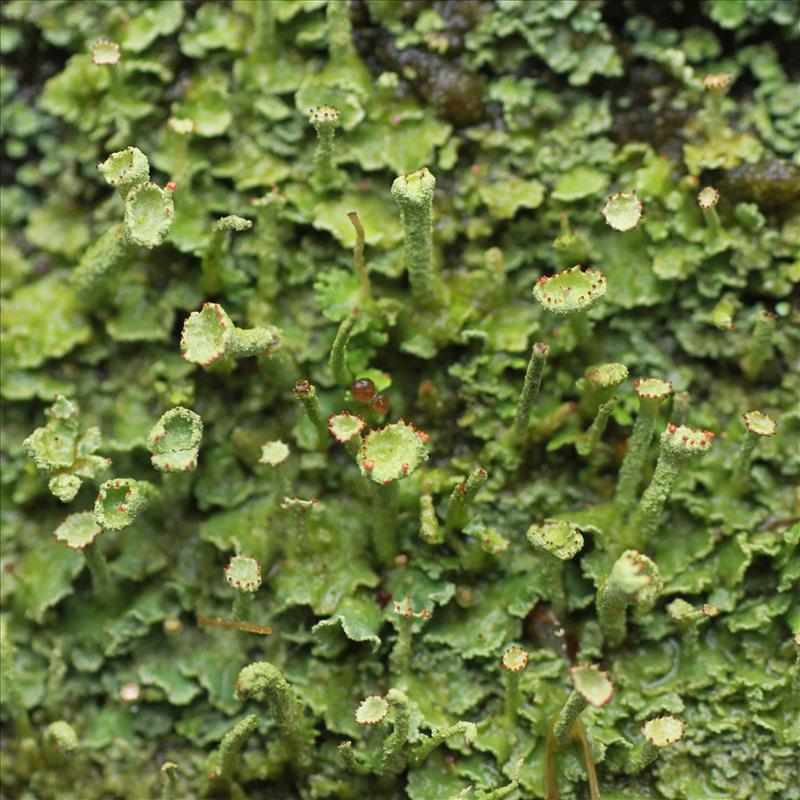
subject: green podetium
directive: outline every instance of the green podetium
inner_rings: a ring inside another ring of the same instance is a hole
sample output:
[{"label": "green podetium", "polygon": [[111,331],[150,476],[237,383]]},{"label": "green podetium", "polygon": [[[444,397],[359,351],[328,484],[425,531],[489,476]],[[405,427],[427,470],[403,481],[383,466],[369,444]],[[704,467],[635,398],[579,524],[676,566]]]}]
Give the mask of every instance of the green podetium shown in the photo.
[{"label": "green podetium", "polygon": [[177,775],[179,768],[177,764],[173,762],[168,761],[163,763],[160,769],[160,773],[162,784],[161,800],[178,800],[178,780]]},{"label": "green podetium", "polygon": [[601,364],[591,367],[586,370],[583,378],[577,381],[576,386],[581,394],[579,405],[582,415],[588,418],[596,415],[600,405],[609,400],[614,390],[628,378],[628,370],[625,365],[614,362]]},{"label": "green podetium", "polygon": [[666,430],[662,433],[659,457],[650,484],[643,494],[638,508],[630,524],[629,531],[630,539],[641,546],[645,546],[657,530],[664,507],[682,467],[692,456],[707,453],[716,434],[709,431],[697,430],[668,423]]},{"label": "green podetium", "polygon": [[441,303],[443,294],[439,275],[434,263],[433,248],[433,201],[436,179],[426,167],[415,172],[400,176],[392,183],[391,192],[401,212],[401,219],[404,230],[404,261],[411,286],[412,297],[417,305],[431,307],[437,306]]},{"label": "green podetium", "polygon": [[58,720],[48,725],[44,733],[44,744],[64,756],[72,755],[77,750],[79,745],[77,736],[74,729],[66,722],[62,720]]},{"label": "green podetium", "polygon": [[358,307],[354,307],[341,324],[335,338],[329,358],[329,366],[335,381],[341,387],[349,386],[353,381],[353,376],[347,362],[347,345],[357,321],[360,311]]},{"label": "green podetium", "polygon": [[487,482],[488,474],[484,468],[477,467],[467,478],[463,483],[458,483],[453,490],[449,499],[446,515],[446,529],[450,531],[463,529],[468,520],[469,507],[480,489]]},{"label": "green podetium", "polygon": [[748,346],[746,351],[739,363],[744,374],[750,382],[757,380],[766,361],[772,356],[773,348],[773,335],[777,317],[766,310],[761,310],[757,318],[748,342]]},{"label": "green podetium", "polygon": [[201,417],[191,410],[181,407],[177,407],[165,412],[148,435],[147,446],[151,453],[151,463],[158,470],[164,472],[180,472],[194,470],[197,466],[198,453],[203,431],[203,423]]},{"label": "green podetium", "polygon": [[597,446],[604,432],[610,417],[617,405],[618,401],[618,397],[614,396],[599,407],[595,418],[590,426],[580,437],[575,444],[576,450],[578,454],[584,457],[588,457]]},{"label": "green podetium", "polygon": [[238,555],[231,558],[229,563],[225,568],[225,578],[228,584],[237,589],[233,604],[232,619],[245,622],[250,614],[253,596],[261,584],[261,567],[255,559]]},{"label": "green podetium", "polygon": [[665,607],[670,618],[676,622],[681,633],[682,645],[682,655],[687,658],[692,658],[696,651],[699,638],[700,629],[702,625],[719,614],[719,610],[714,604],[706,603],[700,609],[696,608],[681,598],[676,598]]},{"label": "green podetium", "polygon": [[328,441],[327,436],[327,424],[321,410],[315,386],[305,379],[298,379],[293,386],[293,392],[295,396],[301,403],[309,419],[318,433],[318,439],[321,444],[327,445]]},{"label": "green podetium", "polygon": [[643,740],[627,756],[625,770],[628,774],[634,775],[639,773],[656,759],[661,749],[676,743],[683,738],[685,730],[685,723],[680,719],[671,715],[653,718],[645,722],[641,729]]},{"label": "green podetium", "polygon": [[237,272],[227,264],[227,255],[230,244],[230,236],[232,232],[241,232],[250,230],[253,225],[252,221],[236,215],[229,215],[218,219],[215,223],[201,262],[202,274],[202,288],[206,295],[213,295],[240,282]]},{"label": "green podetium", "polygon": [[613,698],[615,687],[609,677],[609,673],[602,671],[598,665],[583,664],[569,668],[569,673],[573,686],[573,690],[556,718],[553,729],[553,736],[558,747],[563,748],[568,741],[573,727],[581,712],[589,705],[599,708],[607,704]]},{"label": "green podetium", "polygon": [[85,561],[91,575],[94,594],[100,598],[107,598],[113,593],[113,585],[106,558],[94,543],[95,538],[103,532],[103,528],[97,522],[92,512],[81,512],[68,516],[58,527],[55,532],[56,539],[72,549],[83,552]]},{"label": "green podetium", "polygon": [[93,453],[102,445],[99,428],[93,427],[80,434],[79,427],[79,406],[60,394],[52,406],[45,411],[48,421],[45,426],[38,428],[23,441],[23,446],[39,470],[52,474],[48,485],[51,492],[63,502],[70,502],[76,495],[82,484],[82,479],[92,479],[109,468],[111,460]]},{"label": "green podetium", "polygon": [[732,81],[732,73],[707,73],[703,80],[703,87],[706,93],[707,101],[706,109],[712,126],[720,126],[724,124],[723,121],[722,106],[724,98],[727,93]]},{"label": "green podetium", "polygon": [[718,190],[711,186],[706,186],[697,194],[697,202],[703,214],[707,226],[713,237],[717,235],[721,232],[721,224],[716,208],[720,195]]},{"label": "green podetium", "polygon": [[225,781],[230,779],[237,766],[240,753],[247,740],[258,729],[258,718],[256,714],[249,714],[234,725],[225,735],[220,743],[219,749],[211,756],[208,771],[209,779]]},{"label": "green podetium", "polygon": [[150,180],[148,158],[137,148],[131,146],[112,154],[104,161],[98,164],[98,169],[108,184],[116,189],[124,202],[123,222],[113,226],[100,236],[98,240],[86,250],[71,277],[72,284],[83,294],[91,293],[108,275],[111,270],[130,253],[132,246],[151,248],[162,244],[174,221],[173,192],[176,184],[169,182],[163,190]]},{"label": "green podetium", "polygon": [[657,596],[661,589],[662,583],[657,566],[651,559],[635,550],[626,550],[615,562],[609,575],[602,580],[597,591],[596,600],[598,619],[606,641],[611,646],[618,646],[626,637],[626,607],[634,602],[647,603]]},{"label": "green podetium", "polygon": [[366,422],[363,417],[346,412],[340,412],[331,415],[328,419],[327,428],[331,436],[338,442],[345,445],[352,456],[356,459],[358,452],[361,435],[366,426]]},{"label": "green podetium", "polygon": [[410,594],[400,602],[394,601],[395,622],[397,627],[397,637],[390,655],[389,661],[392,674],[396,681],[403,682],[411,669],[412,638],[417,620],[429,620],[432,614],[426,607],[417,613],[413,606]]},{"label": "green podetium", "polygon": [[672,383],[658,378],[643,378],[635,381],[633,385],[639,400],[639,410],[618,477],[615,499],[615,504],[624,516],[634,508],[638,488],[642,479],[642,474],[647,460],[649,447],[653,437],[658,408],[663,401],[672,394]]},{"label": "green podetium", "polygon": [[335,181],[336,173],[333,162],[335,132],[340,120],[340,113],[336,108],[324,105],[309,110],[309,122],[313,126],[317,136],[317,145],[314,156],[314,162],[315,170],[313,180],[316,189],[322,191],[330,187]]},{"label": "green podetium", "polygon": [[739,489],[747,473],[752,453],[759,439],[771,437],[775,435],[777,428],[777,423],[771,416],[758,410],[748,411],[743,416],[746,432],[735,461],[731,477],[732,489]]},{"label": "green podetium", "polygon": [[249,698],[265,702],[278,728],[285,747],[287,757],[301,770],[311,767],[313,742],[315,736],[312,725],[305,714],[304,707],[289,684],[279,670],[270,663],[261,661],[253,663],[242,669],[235,684],[237,695],[243,699]]},{"label": "green podetium", "polygon": [[183,359],[206,368],[223,359],[222,363],[230,367],[233,361],[237,359],[265,354],[269,355],[279,346],[281,339],[276,328],[260,328],[243,329],[236,327],[229,316],[219,304],[206,302],[200,311],[192,312],[184,323],[180,343]]},{"label": "green podetium", "polygon": [[0,674],[2,674],[2,693],[0,693],[0,702],[6,707],[16,729],[17,736],[21,739],[29,736],[32,731],[30,719],[22,695],[22,688],[19,681],[19,672],[16,665],[14,647],[7,629],[5,616],[0,621]]},{"label": "green podetium", "polygon": [[318,505],[317,498],[305,499],[297,497],[284,496],[279,503],[280,509],[291,512],[294,516],[295,529],[288,538],[286,553],[290,560],[300,560],[307,554],[308,546],[308,516]]},{"label": "green podetium", "polygon": [[522,697],[519,687],[519,680],[528,663],[529,653],[526,649],[518,646],[512,646],[504,652],[501,658],[501,667],[506,674],[504,714],[509,726],[513,728],[516,724],[518,711],[522,704]]},{"label": "green podetium", "polygon": [[538,395],[549,351],[549,347],[545,343],[537,342],[533,345],[522,388],[511,433],[515,442],[521,443],[525,441],[528,433],[528,423],[531,409]]},{"label": "green podetium", "polygon": [[104,482],[100,487],[94,507],[94,517],[97,523],[104,529],[118,531],[130,525],[146,505],[155,490],[152,484],[130,478],[116,478]]},{"label": "green podetium", "polygon": [[532,525],[527,532],[527,539],[540,558],[542,566],[542,582],[548,599],[551,603],[558,619],[564,619],[566,608],[566,596],[562,579],[564,562],[573,558],[582,548],[584,544],[583,536],[575,526],[566,521],[549,520],[540,525]]},{"label": "green podetium", "polygon": [[374,430],[363,437],[357,457],[357,462],[362,475],[383,488],[373,487],[373,524],[372,539],[374,552],[381,564],[388,565],[392,562],[397,552],[396,532],[397,526],[397,502],[395,482],[410,477],[428,458],[427,445],[431,437],[409,423],[402,420]]}]

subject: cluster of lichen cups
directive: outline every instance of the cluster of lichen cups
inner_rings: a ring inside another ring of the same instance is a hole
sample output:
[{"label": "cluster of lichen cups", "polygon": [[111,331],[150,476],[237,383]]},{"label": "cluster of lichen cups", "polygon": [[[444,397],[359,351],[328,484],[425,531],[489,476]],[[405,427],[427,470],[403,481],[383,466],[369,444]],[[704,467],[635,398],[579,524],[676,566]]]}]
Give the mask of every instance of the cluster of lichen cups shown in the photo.
[{"label": "cluster of lichen cups", "polygon": [[[660,410],[673,393],[670,381],[650,376],[633,382],[640,406],[618,478],[613,504],[619,531],[606,531],[615,562],[597,585],[596,613],[606,646],[613,649],[625,640],[627,606],[652,604],[662,587],[656,563],[642,552],[657,532],[667,499],[684,464],[709,450],[715,434],[668,422],[661,435],[658,460],[648,487],[639,494]],[[355,407],[324,416],[315,386],[300,378],[293,387],[323,450],[332,440],[344,447],[372,493],[372,557],[384,569],[396,564],[400,553],[396,483],[414,475],[429,458],[430,436],[403,419],[370,429],[360,407],[384,415],[390,410],[369,379],[354,380],[346,350],[360,312],[355,307],[342,323],[333,343],[329,363],[335,384],[344,389]],[[429,609],[416,610],[411,596],[394,603],[397,633],[389,660],[392,687],[383,695],[370,695],[355,709],[355,720],[362,726],[379,726],[391,712],[392,728],[377,749],[360,748],[347,741],[339,749],[344,765],[354,773],[388,779],[424,759],[456,732],[470,745],[478,731],[468,720],[432,731],[412,746],[408,739],[415,699],[407,694],[413,667],[413,634],[431,615]],[[123,531],[161,491],[147,482],[115,477],[101,484],[93,510],[70,515],[57,529],[55,538],[84,553],[96,594],[107,599],[114,591],[108,567],[94,539],[105,531]],[[92,455],[99,445],[99,432],[79,433],[77,407],[60,397],[49,412],[51,420],[25,441],[38,468],[53,474],[51,490],[65,502],[74,498],[83,478],[93,478],[109,465],[106,459]],[[182,358],[205,369],[234,369],[236,360],[247,357],[268,358],[281,344],[280,332],[270,327],[239,329],[219,304],[208,302],[187,317],[180,340]],[[443,288],[431,254],[434,176],[426,169],[399,177],[391,187],[405,227],[405,262],[414,303],[425,308],[441,302]],[[287,762],[302,772],[312,765],[315,732],[305,706],[278,669],[265,661],[244,667],[235,686],[240,697],[265,702],[278,728]],[[579,526],[561,519],[536,522],[527,530],[527,540],[539,558],[543,587],[559,621],[570,612],[563,582],[564,564],[580,552],[585,542]],[[441,521],[432,492],[421,491],[419,529],[422,541],[463,555],[471,504],[488,479],[488,471],[478,466],[453,489]],[[164,413],[147,440],[153,467],[168,476],[197,468],[204,423],[195,412],[179,406]],[[576,266],[538,280],[532,292],[544,311],[585,324],[587,311],[605,296],[608,286],[602,271]],[[612,363],[589,368],[581,383],[580,408],[594,420],[575,443],[578,453],[588,459],[596,449],[619,400],[613,394],[629,376],[625,365]],[[148,182],[148,160],[134,147],[112,155],[99,169],[126,199],[126,242],[151,246],[163,235],[164,225],[146,239],[138,236],[135,209],[141,193],[154,194],[170,208],[171,198]],[[612,700],[615,685],[597,663],[569,667],[572,690],[552,723],[551,740],[559,751],[578,733],[580,713],[589,706],[600,708]],[[522,453],[528,446],[530,417],[543,381],[550,345],[534,342],[506,446]],[[234,554],[224,572],[234,594],[231,626],[245,630],[262,577],[260,564],[243,552]],[[684,723],[673,716],[649,719],[626,762],[626,772],[638,773],[656,757],[657,751],[683,737]],[[209,776],[216,781],[231,781],[242,746],[258,727],[258,715],[252,712],[233,726],[209,761]],[[513,644],[500,659],[505,675],[504,725],[513,730],[523,698],[519,680],[528,663],[528,650]],[[249,221],[230,215],[219,220],[204,259],[204,282],[208,288],[223,281],[228,232],[249,230]],[[310,115],[319,138],[314,179],[323,188],[336,179],[331,157],[338,111],[320,107]],[[744,414],[746,432],[731,478],[741,480],[759,437],[775,434],[775,420],[758,410]],[[641,203],[633,192],[610,197],[603,213],[610,226],[622,232],[634,229],[644,214]],[[286,548],[289,559],[301,559],[308,534],[308,515],[317,502],[286,495],[280,507],[295,514],[295,530]],[[698,626],[718,613],[709,603],[700,611],[675,600],[667,610],[682,627],[687,651],[696,647]],[[291,449],[279,439],[264,443],[259,463],[276,469],[288,459]],[[107,258],[84,263],[77,274],[90,287],[114,264]],[[365,303],[370,303],[370,284],[363,262],[362,227],[353,256]],[[47,735],[64,749],[75,735],[56,722]],[[704,211],[713,212],[719,194],[707,186],[697,199]],[[743,368],[756,376],[764,358],[754,351]],[[517,785],[519,768],[511,784],[495,790],[497,798]],[[717,214],[709,213],[709,229],[719,231]],[[762,345],[772,322],[765,320]],[[166,786],[175,777],[165,770]]]}]

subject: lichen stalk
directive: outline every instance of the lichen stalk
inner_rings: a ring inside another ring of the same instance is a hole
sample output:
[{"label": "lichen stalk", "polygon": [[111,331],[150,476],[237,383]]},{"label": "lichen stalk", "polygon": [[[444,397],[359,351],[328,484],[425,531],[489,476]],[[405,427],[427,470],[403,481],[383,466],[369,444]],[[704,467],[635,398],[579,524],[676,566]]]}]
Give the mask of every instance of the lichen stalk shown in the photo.
[{"label": "lichen stalk", "polygon": [[378,763],[378,774],[384,776],[398,775],[405,768],[407,761],[406,749],[410,730],[410,710],[408,698],[404,693],[396,689],[390,689],[386,697],[394,712],[393,728],[392,732],[384,741]]},{"label": "lichen stalk", "polygon": [[213,758],[214,765],[210,771],[210,778],[226,781],[231,778],[239,759],[239,755],[248,738],[258,728],[258,718],[256,714],[251,714],[235,724],[225,735],[221,741],[218,751]]},{"label": "lichen stalk", "polygon": [[329,365],[335,381],[340,386],[345,387],[353,383],[353,375],[347,362],[347,345],[358,319],[360,311],[359,307],[354,307],[341,324],[336,334],[329,358]]},{"label": "lichen stalk", "polygon": [[597,445],[618,402],[618,398],[614,396],[600,406],[594,419],[591,425],[576,443],[576,449],[579,455],[586,457],[591,454]]},{"label": "lichen stalk", "polygon": [[86,545],[83,551],[85,561],[91,575],[93,590],[98,599],[107,599],[113,594],[113,586],[108,564],[103,554],[98,548],[97,543]]},{"label": "lichen stalk", "polygon": [[519,400],[516,414],[512,429],[512,436],[516,442],[523,442],[527,434],[530,412],[538,394],[540,387],[549,349],[547,345],[537,341],[533,346],[527,367],[522,390]]},{"label": "lichen stalk", "polygon": [[405,238],[404,243],[404,262],[409,278],[413,300],[419,306],[433,307],[440,304],[442,297],[442,290],[439,277],[434,264],[433,251],[433,206],[435,178],[426,167],[417,172],[400,176],[392,183],[391,192],[400,209]]},{"label": "lichen stalk", "polygon": [[749,381],[755,381],[759,376],[765,363],[772,355],[773,346],[772,341],[777,316],[762,309],[756,320],[746,352],[740,362],[741,369]]},{"label": "lichen stalk", "polygon": [[359,279],[361,287],[360,294],[360,302],[364,304],[368,303],[371,297],[371,281],[365,263],[365,233],[363,225],[357,212],[353,211],[347,214],[348,218],[353,226],[355,233],[355,239],[353,251],[353,257],[354,269]]},{"label": "lichen stalk", "polygon": [[448,532],[461,528],[467,523],[468,510],[476,495],[488,478],[488,472],[479,466],[471,473],[463,483],[457,484],[450,496],[447,509],[445,526]]},{"label": "lichen stalk", "polygon": [[567,743],[572,729],[576,721],[583,710],[587,707],[588,703],[577,691],[573,690],[558,715],[553,728],[553,735],[558,748],[562,748]]}]

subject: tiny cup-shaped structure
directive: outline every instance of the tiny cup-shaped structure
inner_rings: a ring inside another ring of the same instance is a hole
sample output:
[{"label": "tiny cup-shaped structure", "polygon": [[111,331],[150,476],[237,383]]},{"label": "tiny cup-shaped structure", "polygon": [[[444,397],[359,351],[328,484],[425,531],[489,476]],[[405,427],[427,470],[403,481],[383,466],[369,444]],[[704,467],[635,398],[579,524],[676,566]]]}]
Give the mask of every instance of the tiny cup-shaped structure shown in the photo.
[{"label": "tiny cup-shaped structure", "polygon": [[644,740],[629,754],[625,771],[629,774],[637,774],[656,759],[659,750],[676,743],[683,738],[685,731],[685,723],[680,718],[670,715],[653,718],[645,722],[641,729]]},{"label": "tiny cup-shaped structure", "polygon": [[607,672],[602,671],[598,665],[581,664],[568,669],[573,686],[573,690],[555,721],[553,729],[553,735],[559,747],[563,746],[567,741],[574,724],[581,712],[589,705],[599,708],[605,705],[612,699],[615,688]]},{"label": "tiny cup-shaped structure", "polygon": [[150,173],[149,168],[149,162],[145,154],[136,147],[130,146],[123,150],[111,153],[105,161],[98,163],[97,167],[108,184],[117,189],[124,199],[132,189],[145,183],[149,180]]},{"label": "tiny cup-shaped structure", "polygon": [[534,525],[530,527],[527,533],[528,540],[535,550],[548,555],[562,561],[571,559],[582,549],[584,542],[583,536],[577,528],[569,522],[560,520],[549,520],[540,525]]},{"label": "tiny cup-shaped structure", "polygon": [[608,672],[602,671],[598,665],[584,664],[570,668],[570,676],[575,690],[588,704],[599,708],[606,704],[612,699],[615,687],[609,676]]},{"label": "tiny cup-shaped structure", "polygon": [[385,698],[381,696],[374,695],[367,697],[360,703],[355,712],[355,721],[360,725],[375,725],[381,722],[386,716],[389,710],[389,704]]},{"label": "tiny cup-shaped structure", "polygon": [[206,302],[200,311],[192,312],[184,323],[181,339],[182,358],[207,368],[224,356],[233,359],[256,355],[270,349],[277,342],[274,331],[267,328],[240,329],[236,327],[229,316],[219,304]]},{"label": "tiny cup-shaped structure", "polygon": [[615,388],[627,379],[629,373],[627,367],[623,364],[612,362],[602,364],[592,367],[586,371],[585,376],[586,385],[595,391],[599,390]]},{"label": "tiny cup-shaped structure", "polygon": [[634,388],[641,401],[644,400],[660,402],[667,398],[672,393],[673,389],[671,382],[658,378],[650,378],[638,378],[634,383]]},{"label": "tiny cup-shaped structure", "polygon": [[411,596],[407,595],[403,600],[394,602],[394,611],[397,617],[397,624],[398,634],[390,656],[390,664],[392,672],[395,676],[405,676],[408,672],[410,667],[412,636],[415,619],[428,620],[431,616],[430,609],[424,608],[420,612],[415,611]]},{"label": "tiny cup-shaped structure", "polygon": [[759,437],[771,437],[776,433],[777,427],[776,421],[769,415],[758,410],[753,410],[742,415],[748,432]]},{"label": "tiny cup-shaped structure", "polygon": [[330,415],[328,420],[327,427],[330,434],[339,442],[343,444],[347,443],[359,436],[366,426],[366,422],[362,417],[345,412]]},{"label": "tiny cup-shaped structure", "polygon": [[627,605],[634,602],[647,603],[653,600],[661,590],[662,582],[657,566],[651,559],[635,550],[627,550],[617,559],[610,573],[601,583],[598,589],[596,601],[599,623],[606,639],[612,646],[618,644],[625,638],[626,630],[625,612]]},{"label": "tiny cup-shaped structure", "polygon": [[225,569],[225,576],[227,583],[242,592],[253,592],[257,591],[261,584],[261,567],[255,559],[244,556],[233,556]]},{"label": "tiny cup-shaped structure", "polygon": [[752,452],[759,439],[774,436],[777,430],[777,422],[769,415],[758,410],[752,410],[743,415],[746,432],[735,461],[732,478],[732,489],[743,488],[743,479],[748,468]]},{"label": "tiny cup-shaped structure", "polygon": [[526,649],[518,646],[513,646],[504,652],[501,661],[501,667],[511,673],[515,673],[523,671],[526,667],[528,663],[529,653]]},{"label": "tiny cup-shaped structure", "polygon": [[156,183],[148,182],[143,185],[132,189],[125,198],[124,227],[126,238],[133,244],[151,248],[158,246],[163,242],[174,220],[174,204],[171,189],[161,189]]},{"label": "tiny cup-shaped structure", "polygon": [[607,286],[605,277],[601,271],[588,268],[584,270],[578,265],[549,276],[543,276],[538,279],[533,291],[534,296],[543,307],[552,313],[559,315],[567,315],[587,310],[605,295]]},{"label": "tiny cup-shaped structure", "polygon": [[92,62],[96,65],[115,65],[119,63],[120,59],[120,48],[118,44],[112,41],[104,39],[101,39],[94,42],[91,48],[91,56]]},{"label": "tiny cup-shaped structure", "polygon": [[724,94],[730,86],[732,78],[732,73],[707,73],[703,80],[703,86],[705,90],[712,94]]},{"label": "tiny cup-shaped structure", "polygon": [[706,186],[697,194],[697,201],[700,208],[704,210],[713,209],[718,203],[720,195],[718,190],[711,186]]},{"label": "tiny cup-shaped structure", "polygon": [[94,541],[95,537],[104,531],[98,524],[92,512],[81,512],[68,516],[58,527],[55,532],[56,539],[63,542],[69,547],[76,550],[82,550]]},{"label": "tiny cup-shaped structure", "polygon": [[284,463],[290,454],[290,447],[280,439],[279,440],[269,441],[262,445],[261,454],[257,462],[271,466],[278,466]]},{"label": "tiny cup-shaped structure", "polygon": [[157,469],[164,472],[178,472],[196,469],[200,443],[203,431],[203,423],[201,417],[193,411],[180,406],[167,411],[159,420],[149,434],[147,445],[151,453],[151,463]]},{"label": "tiny cup-shaped structure", "polygon": [[428,458],[427,444],[429,440],[429,436],[412,425],[401,420],[379,429],[372,430],[363,440],[358,456],[359,467],[363,475],[380,484],[387,484],[408,477]]},{"label": "tiny cup-shaped structure", "polygon": [[94,508],[94,517],[97,523],[106,530],[120,530],[131,524],[145,505],[147,500],[145,492],[141,483],[131,478],[106,480],[100,487]]},{"label": "tiny cup-shaped structure", "polygon": [[636,228],[643,216],[644,210],[643,205],[635,192],[626,193],[622,192],[609,197],[602,211],[603,216],[607,224],[614,229],[621,232],[625,232]]}]

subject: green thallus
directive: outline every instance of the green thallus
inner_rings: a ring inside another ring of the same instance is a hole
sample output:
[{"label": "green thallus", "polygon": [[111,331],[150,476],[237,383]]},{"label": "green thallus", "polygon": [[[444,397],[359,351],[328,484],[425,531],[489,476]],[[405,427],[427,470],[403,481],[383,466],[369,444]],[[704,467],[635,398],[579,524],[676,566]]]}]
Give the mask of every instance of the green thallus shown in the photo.
[{"label": "green thallus", "polygon": [[633,385],[639,399],[639,410],[618,477],[615,498],[615,504],[624,516],[633,509],[647,459],[649,447],[653,436],[658,407],[673,391],[671,382],[656,378],[637,379]]},{"label": "green thallus", "polygon": [[748,347],[740,362],[741,369],[749,381],[755,381],[759,376],[765,363],[772,356],[773,348],[772,340],[777,317],[768,311],[762,310],[759,314],[755,322],[752,333],[748,341]]},{"label": "green thallus", "polygon": [[589,705],[599,708],[606,704],[612,699],[615,687],[609,677],[609,673],[602,671],[598,665],[583,664],[568,669],[573,686],[573,690],[556,718],[553,729],[553,735],[557,745],[560,749],[566,744],[576,720],[583,710]]}]

